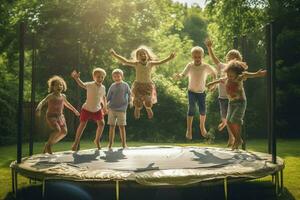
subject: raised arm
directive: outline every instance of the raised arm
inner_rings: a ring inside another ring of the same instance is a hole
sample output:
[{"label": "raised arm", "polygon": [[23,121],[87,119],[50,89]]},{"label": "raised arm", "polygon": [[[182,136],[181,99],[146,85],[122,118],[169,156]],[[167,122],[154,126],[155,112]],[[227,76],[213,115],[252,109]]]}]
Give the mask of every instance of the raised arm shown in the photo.
[{"label": "raised arm", "polygon": [[244,80],[249,79],[247,78],[251,78],[264,77],[266,75],[267,71],[265,70],[259,69],[261,70],[259,70],[256,72],[246,72],[248,71],[242,72],[244,73],[240,75],[239,78],[239,79]]},{"label": "raised arm", "polygon": [[72,74],[71,72],[71,77],[74,78],[74,79],[80,87],[84,88],[85,90],[86,88],[85,84],[81,81],[80,76],[80,72],[78,72],[75,70],[73,70]]},{"label": "raised arm", "polygon": [[73,112],[76,116],[80,116],[80,114],[76,109],[76,108],[72,106],[70,102],[67,100],[65,95],[63,95],[64,99],[63,97],[64,101],[64,105]]},{"label": "raised arm", "polygon": [[135,61],[131,61],[119,55],[112,49],[110,49],[110,51],[111,55],[115,58],[120,62],[125,65],[131,66],[135,66],[136,64],[136,62]]},{"label": "raised arm", "polygon": [[154,65],[159,65],[167,62],[172,59],[176,56],[175,52],[172,53],[166,58],[162,60],[158,61],[152,61],[150,62]]},{"label": "raised arm", "polygon": [[214,64],[218,66],[220,64],[220,60],[216,57],[212,49],[213,42],[212,44],[212,42],[208,37],[205,41],[205,45],[207,46],[208,52],[211,58],[214,63]]}]

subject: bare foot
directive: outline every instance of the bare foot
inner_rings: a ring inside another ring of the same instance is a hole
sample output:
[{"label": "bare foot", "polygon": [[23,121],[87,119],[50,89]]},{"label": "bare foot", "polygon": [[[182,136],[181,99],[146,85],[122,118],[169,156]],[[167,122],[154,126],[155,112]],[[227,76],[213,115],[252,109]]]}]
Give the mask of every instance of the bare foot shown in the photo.
[{"label": "bare foot", "polygon": [[225,122],[221,122],[218,126],[218,130],[221,131],[226,127],[226,123]]},{"label": "bare foot", "polygon": [[43,152],[44,153],[52,154],[51,146],[49,144],[45,144],[45,146]]},{"label": "bare foot", "polygon": [[123,145],[122,146],[123,149],[127,149],[128,148],[127,144]]},{"label": "bare foot", "polygon": [[78,151],[78,144],[74,143],[73,144],[71,148],[72,151]]},{"label": "bare foot", "polygon": [[227,147],[232,147],[234,143],[234,140],[228,140]]},{"label": "bare foot", "polygon": [[112,146],[108,146],[107,149],[108,147],[108,151],[113,151],[113,150]]},{"label": "bare foot", "polygon": [[146,111],[149,119],[152,119],[153,117],[153,112],[151,108],[147,108]]},{"label": "bare foot", "polygon": [[47,145],[46,143],[43,150],[43,154],[47,153]]},{"label": "bare foot", "polygon": [[201,132],[201,134],[205,139],[207,136],[207,130],[205,128],[204,126],[204,128],[200,128]]},{"label": "bare foot", "polygon": [[101,148],[100,141],[95,139],[94,142],[94,143],[99,151]]},{"label": "bare foot", "polygon": [[234,144],[232,146],[232,150],[238,149],[241,144],[242,146],[243,140],[241,139],[237,139],[239,140],[235,140]]},{"label": "bare foot", "polygon": [[187,138],[185,139],[192,140],[192,132],[187,130],[186,133],[185,137]]},{"label": "bare foot", "polygon": [[134,113],[134,115],[135,119],[139,119],[140,117],[140,109],[135,108]]}]

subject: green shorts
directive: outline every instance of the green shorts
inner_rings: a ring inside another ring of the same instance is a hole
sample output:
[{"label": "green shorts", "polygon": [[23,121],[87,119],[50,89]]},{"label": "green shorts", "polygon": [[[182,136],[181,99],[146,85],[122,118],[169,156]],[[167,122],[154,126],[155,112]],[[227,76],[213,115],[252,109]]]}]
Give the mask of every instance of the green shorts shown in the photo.
[{"label": "green shorts", "polygon": [[229,101],[228,108],[228,112],[226,118],[228,122],[234,123],[242,125],[243,124],[243,120],[245,113],[247,102],[248,101],[242,100],[236,100],[232,101]]}]

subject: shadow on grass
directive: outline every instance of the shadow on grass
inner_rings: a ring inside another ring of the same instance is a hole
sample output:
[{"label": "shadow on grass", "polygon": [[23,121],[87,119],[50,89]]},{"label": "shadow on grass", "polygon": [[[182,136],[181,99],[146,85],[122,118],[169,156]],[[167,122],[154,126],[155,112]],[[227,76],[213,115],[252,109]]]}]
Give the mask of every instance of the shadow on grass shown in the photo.
[{"label": "shadow on grass", "polygon": [[[194,185],[190,187],[147,187],[139,185],[135,183],[124,183],[120,182],[120,199],[125,200],[139,199],[148,200],[163,200],[170,199],[174,200],[193,199],[201,199],[205,200],[212,199],[224,200],[224,189],[222,184],[212,185],[209,186],[205,185]],[[59,181],[52,181],[47,184],[45,199],[66,200],[77,200],[115,199],[115,187],[114,183],[100,184],[95,183],[87,184],[80,184],[75,182]],[[285,193],[277,197],[276,198],[274,186],[270,181],[262,181],[256,182],[250,181],[248,182],[243,182],[229,183],[228,188],[228,199],[233,200],[254,200],[258,199],[271,200],[277,199],[282,200],[295,200],[292,194],[285,188]],[[41,185],[30,185],[32,186],[25,187],[19,190],[19,198],[25,200],[42,199]],[[9,193],[4,200],[10,200],[14,199],[12,193]]]}]

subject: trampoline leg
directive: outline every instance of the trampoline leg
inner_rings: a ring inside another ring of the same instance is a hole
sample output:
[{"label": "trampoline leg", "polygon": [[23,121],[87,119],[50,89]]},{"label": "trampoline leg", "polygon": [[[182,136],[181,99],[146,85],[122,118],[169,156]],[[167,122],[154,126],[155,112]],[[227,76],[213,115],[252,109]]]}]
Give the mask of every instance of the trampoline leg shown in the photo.
[{"label": "trampoline leg", "polygon": [[16,171],[14,171],[14,180],[15,194],[16,199],[20,198],[18,196],[18,175]]},{"label": "trampoline leg", "polygon": [[224,180],[224,194],[225,200],[229,199],[228,198],[227,184],[227,177],[225,177]]},{"label": "trampoline leg", "polygon": [[276,172],[275,175],[275,187],[276,195],[280,194],[279,193],[279,172]]},{"label": "trampoline leg", "polygon": [[42,181],[42,197],[44,200],[45,196],[45,186],[46,182],[44,178]]},{"label": "trampoline leg", "polygon": [[279,193],[282,194],[284,190],[283,177],[283,171],[282,169],[279,173],[279,181],[280,179],[279,185],[279,189],[280,189]]},{"label": "trampoline leg", "polygon": [[116,184],[116,200],[119,200],[119,182],[117,179]]},{"label": "trampoline leg", "polygon": [[12,181],[11,179],[12,185],[12,192],[15,196],[15,171],[12,167],[11,172],[11,173]]}]

